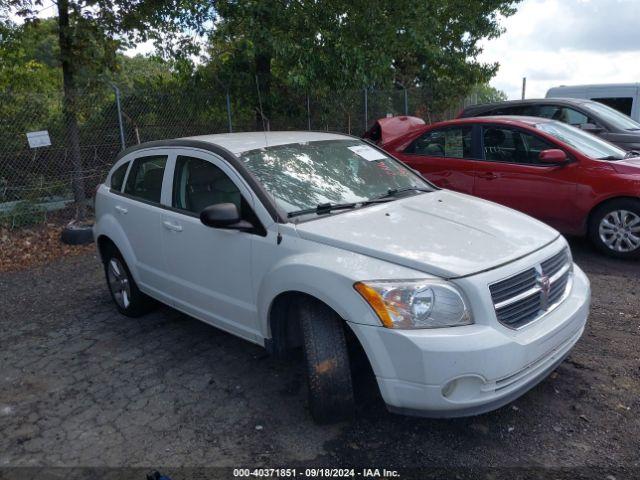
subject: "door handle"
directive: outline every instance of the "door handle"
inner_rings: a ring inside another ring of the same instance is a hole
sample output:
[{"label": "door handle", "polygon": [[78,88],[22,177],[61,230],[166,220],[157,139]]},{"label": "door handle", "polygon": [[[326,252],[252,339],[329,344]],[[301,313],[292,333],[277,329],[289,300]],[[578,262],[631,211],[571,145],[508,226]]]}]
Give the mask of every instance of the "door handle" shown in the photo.
[{"label": "door handle", "polygon": [[117,205],[116,204],[115,208],[119,213],[124,215],[128,213],[128,209],[125,208],[121,206]]},{"label": "door handle", "polygon": [[171,231],[180,232],[183,230],[182,226],[180,225],[174,224],[168,221],[163,221],[163,224],[165,228]]},{"label": "door handle", "polygon": [[487,172],[479,175],[480,178],[488,180],[492,180],[498,178],[498,175],[492,172]]}]

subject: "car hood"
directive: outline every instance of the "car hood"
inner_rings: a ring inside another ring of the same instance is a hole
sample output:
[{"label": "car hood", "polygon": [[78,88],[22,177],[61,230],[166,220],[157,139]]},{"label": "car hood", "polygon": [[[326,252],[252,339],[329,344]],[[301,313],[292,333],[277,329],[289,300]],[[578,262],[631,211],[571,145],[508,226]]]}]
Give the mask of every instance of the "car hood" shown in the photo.
[{"label": "car hood", "polygon": [[559,236],[558,232],[542,223],[516,211],[484,200],[445,190],[431,192],[329,216],[317,220],[300,223],[296,228],[302,238],[351,251],[445,278],[461,277],[488,270],[522,257],[547,245]]}]

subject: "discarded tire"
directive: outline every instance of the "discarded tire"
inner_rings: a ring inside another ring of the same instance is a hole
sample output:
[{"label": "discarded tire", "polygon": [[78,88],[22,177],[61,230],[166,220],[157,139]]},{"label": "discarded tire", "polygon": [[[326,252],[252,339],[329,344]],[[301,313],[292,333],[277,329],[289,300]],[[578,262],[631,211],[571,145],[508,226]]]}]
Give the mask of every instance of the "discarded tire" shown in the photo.
[{"label": "discarded tire", "polygon": [[93,242],[93,234],[92,225],[70,223],[62,230],[61,237],[62,242],[69,245],[84,245]]}]

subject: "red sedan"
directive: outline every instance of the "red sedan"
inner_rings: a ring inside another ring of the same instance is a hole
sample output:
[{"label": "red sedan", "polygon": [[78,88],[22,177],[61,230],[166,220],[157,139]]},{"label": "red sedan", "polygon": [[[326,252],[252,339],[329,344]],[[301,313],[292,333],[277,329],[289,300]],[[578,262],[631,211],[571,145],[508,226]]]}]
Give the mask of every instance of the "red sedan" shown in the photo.
[{"label": "red sedan", "polygon": [[458,119],[426,126],[411,125],[391,139],[382,132],[382,147],[441,187],[476,196],[514,208],[537,218],[570,235],[587,235],[599,249],[610,255],[621,258],[640,258],[640,153],[626,151],[569,125],[543,118],[506,116]]}]

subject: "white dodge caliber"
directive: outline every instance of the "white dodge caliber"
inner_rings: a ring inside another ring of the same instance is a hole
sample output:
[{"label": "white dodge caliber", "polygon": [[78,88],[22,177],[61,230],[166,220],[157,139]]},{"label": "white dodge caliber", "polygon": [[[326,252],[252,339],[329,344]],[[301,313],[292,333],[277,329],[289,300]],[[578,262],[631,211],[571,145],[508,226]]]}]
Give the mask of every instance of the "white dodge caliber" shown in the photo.
[{"label": "white dodge caliber", "polygon": [[584,330],[590,303],[589,281],[574,263],[565,239],[553,229],[525,215],[493,203],[437,188],[378,148],[351,136],[311,132],[261,132],[202,136],[141,144],[122,153],[97,192],[94,234],[112,297],[121,313],[134,317],[147,311],[154,299],[281,355],[302,347],[308,380],[310,413],[318,423],[343,419],[352,412],[354,400],[349,352],[351,343],[362,347],[375,375],[382,397],[391,411],[433,417],[467,416],[489,411],[510,402],[544,379],[568,354]]}]

